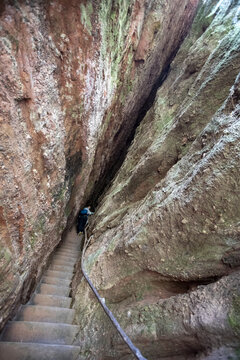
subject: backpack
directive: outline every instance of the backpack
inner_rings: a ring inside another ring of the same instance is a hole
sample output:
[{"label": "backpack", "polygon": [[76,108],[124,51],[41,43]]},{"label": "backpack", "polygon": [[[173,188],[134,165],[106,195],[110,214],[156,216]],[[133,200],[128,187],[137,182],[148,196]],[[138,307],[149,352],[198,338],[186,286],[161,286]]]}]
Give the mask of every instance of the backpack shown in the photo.
[{"label": "backpack", "polygon": [[84,208],[85,209],[81,210],[80,215],[88,215],[88,209]]}]

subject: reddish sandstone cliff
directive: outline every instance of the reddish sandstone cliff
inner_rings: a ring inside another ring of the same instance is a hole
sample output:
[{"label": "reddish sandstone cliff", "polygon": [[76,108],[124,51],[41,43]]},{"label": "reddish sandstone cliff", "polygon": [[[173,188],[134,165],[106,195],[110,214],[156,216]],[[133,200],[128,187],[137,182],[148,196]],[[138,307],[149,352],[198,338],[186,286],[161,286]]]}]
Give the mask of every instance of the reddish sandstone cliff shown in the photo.
[{"label": "reddish sandstone cliff", "polygon": [[[178,0],[173,3],[166,1],[111,1],[93,2],[72,0],[50,1],[11,1],[5,0],[0,7],[1,105],[0,113],[1,159],[1,197],[0,216],[1,222],[0,295],[1,327],[18,303],[25,301],[34,287],[52,250],[60,239],[68,219],[71,224],[78,210],[90,196],[100,179],[105,181],[107,173],[121,154],[137,118],[138,112],[151,90],[154,83],[169,64],[187,32],[195,12],[198,0]],[[99,189],[105,184],[100,182]]]}]

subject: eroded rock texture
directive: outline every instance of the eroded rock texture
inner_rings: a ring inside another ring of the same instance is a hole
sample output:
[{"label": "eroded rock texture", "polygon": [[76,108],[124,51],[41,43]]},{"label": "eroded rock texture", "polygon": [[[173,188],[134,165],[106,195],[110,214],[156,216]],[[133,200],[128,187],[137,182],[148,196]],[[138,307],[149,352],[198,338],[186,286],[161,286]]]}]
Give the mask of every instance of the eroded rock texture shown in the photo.
[{"label": "eroded rock texture", "polygon": [[100,192],[104,184],[99,179],[106,179],[106,173],[121,155],[137,119],[137,114],[158,78],[162,76],[187,33],[199,0],[153,1],[142,0],[116,1],[107,0],[99,1],[69,0],[51,1],[37,0],[19,1],[5,0],[0,3],[0,28],[1,106],[0,113],[1,159],[1,194],[0,217],[1,221],[0,264],[0,328],[17,304],[25,301],[36,284],[52,250],[59,240],[67,222],[72,223],[79,209],[93,192],[95,182]]},{"label": "eroded rock texture", "polygon": [[[138,128],[126,158],[111,186],[103,198],[91,227],[92,237],[85,261],[87,271],[98,289],[127,332],[148,359],[168,358],[173,359],[237,359],[239,355],[240,334],[239,329],[239,310],[240,288],[239,274],[240,256],[239,190],[240,168],[240,116],[239,98],[240,42],[239,1],[202,1],[189,34],[176,55],[166,79],[158,90],[153,106],[149,110]],[[79,315],[77,320],[81,325],[86,358],[119,359],[131,359],[128,351],[114,331],[83,280],[76,291],[75,306]]]}]

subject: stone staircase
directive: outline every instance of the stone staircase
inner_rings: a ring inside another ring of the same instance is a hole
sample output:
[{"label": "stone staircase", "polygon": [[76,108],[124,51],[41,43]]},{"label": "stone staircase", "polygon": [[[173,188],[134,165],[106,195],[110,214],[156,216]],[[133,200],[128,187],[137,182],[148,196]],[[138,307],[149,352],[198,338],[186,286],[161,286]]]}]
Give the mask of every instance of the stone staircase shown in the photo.
[{"label": "stone staircase", "polygon": [[0,339],[0,360],[73,360],[78,358],[80,350],[78,337],[79,327],[73,324],[74,315],[74,311],[71,307],[71,281],[73,274],[74,265],[78,256],[80,245],[75,233],[69,240],[68,236],[55,251],[50,264],[43,276],[40,283],[28,304],[21,307],[13,321],[9,321],[4,329]]}]

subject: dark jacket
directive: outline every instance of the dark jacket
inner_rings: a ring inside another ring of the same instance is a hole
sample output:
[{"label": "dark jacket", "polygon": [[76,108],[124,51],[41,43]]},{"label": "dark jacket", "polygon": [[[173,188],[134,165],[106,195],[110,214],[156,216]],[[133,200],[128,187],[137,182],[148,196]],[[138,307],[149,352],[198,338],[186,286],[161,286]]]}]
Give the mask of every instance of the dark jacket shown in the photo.
[{"label": "dark jacket", "polygon": [[77,219],[77,233],[82,232],[84,232],[85,226],[87,225],[88,219],[88,215],[92,215],[94,213],[87,208],[85,208],[80,211],[80,212]]}]

